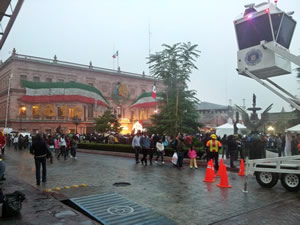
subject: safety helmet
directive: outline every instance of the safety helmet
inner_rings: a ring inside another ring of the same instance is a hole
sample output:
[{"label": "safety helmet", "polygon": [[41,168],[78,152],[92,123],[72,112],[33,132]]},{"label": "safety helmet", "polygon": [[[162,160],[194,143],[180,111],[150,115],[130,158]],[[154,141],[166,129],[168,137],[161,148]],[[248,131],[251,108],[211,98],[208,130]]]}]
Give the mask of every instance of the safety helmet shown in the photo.
[{"label": "safety helmet", "polygon": [[213,139],[217,139],[216,135],[214,134],[212,134],[211,137]]}]

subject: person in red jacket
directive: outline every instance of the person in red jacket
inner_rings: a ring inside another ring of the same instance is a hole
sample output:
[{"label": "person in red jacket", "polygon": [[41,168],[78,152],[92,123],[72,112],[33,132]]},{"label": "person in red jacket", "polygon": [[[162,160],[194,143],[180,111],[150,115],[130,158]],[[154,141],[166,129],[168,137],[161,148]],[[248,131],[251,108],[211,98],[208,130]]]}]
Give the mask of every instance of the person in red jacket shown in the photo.
[{"label": "person in red jacket", "polygon": [[0,142],[1,154],[4,155],[4,152],[6,144],[6,139],[2,132],[0,132]]}]

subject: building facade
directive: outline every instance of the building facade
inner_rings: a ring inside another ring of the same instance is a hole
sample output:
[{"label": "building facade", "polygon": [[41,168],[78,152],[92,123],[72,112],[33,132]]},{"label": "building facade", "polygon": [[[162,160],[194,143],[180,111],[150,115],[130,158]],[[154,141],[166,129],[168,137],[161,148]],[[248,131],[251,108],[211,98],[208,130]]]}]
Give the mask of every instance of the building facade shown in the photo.
[{"label": "building facade", "polygon": [[10,127],[17,131],[27,131],[31,133],[43,132],[44,133],[55,133],[59,125],[65,133],[71,132],[84,133],[92,132],[94,125],[94,118],[102,115],[108,107],[112,108],[113,113],[117,115],[123,127],[123,133],[130,133],[133,125],[138,120],[145,128],[151,124],[150,117],[156,111],[157,100],[151,98],[146,101],[151,104],[131,105],[143,96],[152,92],[154,81],[156,82],[156,87],[158,91],[163,91],[164,87],[162,82],[156,80],[152,77],[141,74],[128,73],[118,70],[113,70],[95,67],[90,62],[90,65],[84,65],[60,61],[56,57],[49,59],[17,54],[14,50],[12,54],[5,62],[2,62],[0,66],[0,127]]},{"label": "building facade", "polygon": [[[204,124],[205,127],[210,128],[214,128],[218,126],[222,125],[228,122],[229,120],[234,121],[236,120],[235,113],[236,113],[236,109],[234,107],[230,106],[226,106],[207,102],[202,102],[197,105],[197,110],[199,113],[199,122],[203,124]],[[241,115],[240,117],[240,123],[241,121]]]}]

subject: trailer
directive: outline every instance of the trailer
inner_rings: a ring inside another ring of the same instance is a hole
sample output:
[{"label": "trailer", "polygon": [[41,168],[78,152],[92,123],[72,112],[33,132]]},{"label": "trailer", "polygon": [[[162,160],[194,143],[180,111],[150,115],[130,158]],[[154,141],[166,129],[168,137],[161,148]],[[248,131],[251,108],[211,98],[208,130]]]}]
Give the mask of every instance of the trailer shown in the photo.
[{"label": "trailer", "polygon": [[270,188],[274,187],[277,183],[280,178],[282,186],[287,190],[292,192],[296,192],[300,190],[300,154],[295,156],[279,157],[273,158],[269,158],[250,160],[246,160],[246,175],[255,175],[257,181],[261,186],[266,188]]}]

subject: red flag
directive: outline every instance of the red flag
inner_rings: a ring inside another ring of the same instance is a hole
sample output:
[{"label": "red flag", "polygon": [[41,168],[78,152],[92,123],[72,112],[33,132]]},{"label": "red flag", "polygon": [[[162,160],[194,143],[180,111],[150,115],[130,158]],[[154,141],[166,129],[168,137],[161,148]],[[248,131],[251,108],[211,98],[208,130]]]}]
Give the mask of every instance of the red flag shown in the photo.
[{"label": "red flag", "polygon": [[154,82],[152,92],[152,98],[156,99],[156,85]]},{"label": "red flag", "polygon": [[112,57],[115,59],[117,56],[118,58],[118,51],[116,51],[115,55],[114,53]]}]

